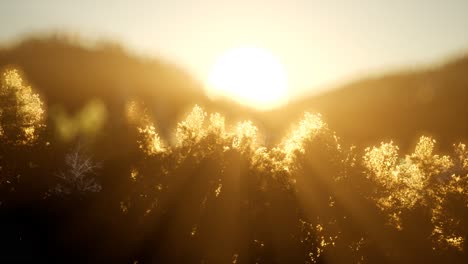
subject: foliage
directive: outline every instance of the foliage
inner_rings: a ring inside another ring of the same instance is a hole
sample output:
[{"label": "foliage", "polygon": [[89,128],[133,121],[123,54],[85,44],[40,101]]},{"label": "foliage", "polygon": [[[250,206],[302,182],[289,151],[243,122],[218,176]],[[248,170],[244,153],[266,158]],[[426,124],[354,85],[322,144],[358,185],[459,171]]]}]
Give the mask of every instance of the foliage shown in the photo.
[{"label": "foliage", "polygon": [[[195,106],[187,118],[179,124],[176,134],[177,144],[166,148],[159,148],[159,153],[164,152],[180,162],[173,170],[187,163],[192,156],[198,167],[216,153],[218,162],[222,162],[221,173],[213,182],[210,192],[215,193],[214,199],[221,195],[225,185],[222,171],[227,170],[224,162],[231,163],[226,153],[233,151],[242,156],[247,163],[248,174],[252,175],[257,179],[249,183],[258,187],[257,192],[274,194],[276,186],[281,186],[279,195],[287,197],[289,190],[300,200],[292,202],[291,206],[301,206],[295,203],[308,203],[307,199],[315,199],[316,204],[323,200],[323,205],[315,205],[329,207],[331,211],[313,212],[314,217],[310,219],[310,212],[292,215],[300,225],[296,231],[301,238],[300,243],[308,243],[305,261],[316,262],[322,253],[326,252],[328,247],[340,243],[340,238],[348,231],[336,227],[337,213],[344,213],[336,211],[336,199],[343,198],[346,192],[340,184],[357,184],[359,177],[355,175],[357,163],[354,147],[348,148],[343,147],[341,141],[327,126],[320,116],[306,113],[304,117],[278,145],[268,149],[257,142],[257,128],[250,122],[241,122],[235,125],[232,131],[225,130],[224,118],[217,114],[210,115],[210,124],[204,124],[207,114],[199,106]],[[380,147],[367,148],[363,159],[363,163],[369,184],[373,184],[375,191],[367,193],[365,199],[373,201],[378,208],[387,215],[389,223],[401,231],[404,227],[402,218],[419,206],[425,207],[430,213],[430,220],[433,225],[431,235],[434,248],[452,247],[458,250],[463,250],[463,234],[460,228],[461,219],[450,218],[449,215],[456,217],[443,206],[454,194],[467,205],[466,190],[466,151],[463,144],[456,145],[456,157],[434,155],[435,140],[422,136],[413,153],[399,158],[399,148],[393,142],[382,143]],[[322,190],[311,197],[306,193],[325,182],[327,191]],[[357,250],[365,243],[361,235],[349,244],[361,245]],[[200,201],[204,209],[208,196],[202,195]],[[327,232],[328,237],[320,236],[315,227],[320,227],[320,232]],[[191,232],[199,233],[199,224],[195,224]],[[351,199],[364,199],[357,196],[365,194],[353,193]],[[265,245],[265,239],[256,239],[261,242]],[[353,215],[343,214],[344,219]],[[310,169],[313,176],[307,175]],[[162,144],[158,137],[157,144]],[[273,203],[267,199],[265,203]],[[151,129],[153,135],[158,135]]]},{"label": "foliage", "polygon": [[28,145],[33,143],[37,140],[38,134],[38,130],[43,126],[44,112],[43,103],[38,94],[34,93],[31,87],[25,84],[18,70],[12,69],[3,72],[2,75],[0,91],[0,136],[3,140],[16,145]]},{"label": "foliage", "polygon": [[[468,189],[468,150],[463,143],[455,145],[452,156],[436,154],[436,140],[422,136],[411,154],[401,155],[399,146],[391,141],[365,150],[361,161],[356,147],[345,144],[319,115],[306,112],[302,118],[278,144],[264,145],[259,130],[251,120],[229,124],[220,113],[208,113],[197,104],[177,126],[171,137],[159,132],[156,120],[142,103],[132,101],[123,106],[120,138],[108,130],[111,139],[98,138],[88,144],[94,151],[85,152],[81,147],[72,148],[61,140],[42,142],[35,136],[41,147],[31,156],[23,155],[33,148],[27,136],[11,137],[15,122],[2,118],[5,138],[14,138],[15,152],[5,154],[22,175],[11,195],[2,197],[1,202],[12,206],[23,203],[41,212],[33,216],[47,232],[47,237],[60,237],[66,243],[63,255],[86,256],[90,259],[127,260],[146,262],[261,263],[372,263],[384,260],[388,262],[416,262],[424,260],[458,262],[466,257]],[[15,128],[33,126],[35,132],[42,126],[43,112],[39,98],[32,93],[22,103],[32,104],[22,110],[27,119]],[[7,87],[26,89],[15,72],[11,72]],[[35,227],[22,232],[37,232],[47,246],[54,245]],[[53,224],[79,230],[72,234],[52,228]],[[124,148],[129,152],[124,156],[112,155],[116,148]],[[99,152],[100,143],[107,140],[112,143],[110,148]],[[101,244],[95,250],[87,246],[92,238]],[[21,213],[12,212],[11,223],[21,219]],[[106,160],[103,164],[93,161],[98,154]],[[64,157],[64,164],[56,163],[57,157]],[[409,239],[418,249],[411,249]],[[17,154],[28,158],[15,159]],[[30,196],[24,203],[25,193]],[[13,239],[7,235],[3,241]]]},{"label": "foliage", "polygon": [[468,204],[468,171],[465,165],[468,156],[463,143],[455,146],[455,157],[434,155],[434,150],[436,141],[428,137],[422,136],[419,141],[413,153],[400,158],[398,152],[398,147],[391,143],[382,143],[380,147],[367,148],[364,158],[364,165],[367,169],[369,177],[380,187],[375,194],[375,201],[382,210],[387,213],[390,221],[397,229],[404,229],[401,218],[404,211],[410,210],[417,206],[426,206],[430,212],[430,218],[433,225],[432,237],[437,245],[444,247],[449,246],[463,251],[464,235],[456,232],[463,223],[453,215],[457,212],[452,212],[447,205],[454,202],[450,200],[455,194],[465,206],[465,211]]}]

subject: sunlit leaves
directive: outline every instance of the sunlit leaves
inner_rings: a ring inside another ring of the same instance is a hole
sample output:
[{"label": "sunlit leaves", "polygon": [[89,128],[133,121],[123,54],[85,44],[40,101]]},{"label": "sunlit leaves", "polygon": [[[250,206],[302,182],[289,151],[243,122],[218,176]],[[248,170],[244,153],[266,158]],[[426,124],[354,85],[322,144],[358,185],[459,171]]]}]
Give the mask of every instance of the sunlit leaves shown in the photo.
[{"label": "sunlit leaves", "polygon": [[300,219],[301,235],[300,241],[303,243],[308,250],[307,257],[305,263],[317,263],[327,247],[334,246],[338,236],[327,236],[325,232],[324,227],[320,224],[313,224],[306,221]]},{"label": "sunlit leaves", "polygon": [[176,138],[177,146],[188,146],[197,143],[200,139],[204,137],[205,133],[203,126],[206,115],[207,115],[201,107],[195,106],[189,114],[184,121],[182,121],[177,125],[176,134]]},{"label": "sunlit leaves", "polygon": [[[186,168],[207,171],[207,175],[202,174],[201,178],[211,179],[206,184],[211,186],[205,194],[200,193],[200,208],[204,208],[211,199],[223,200],[234,187],[227,183],[233,181],[224,174],[234,169],[236,176],[241,170],[241,175],[245,173],[249,175],[248,179],[236,179],[240,181],[248,181],[256,201],[244,201],[265,208],[261,210],[270,210],[272,196],[279,195],[284,195],[293,201],[294,185],[293,171],[289,169],[292,162],[298,162],[297,153],[304,157],[310,150],[310,145],[317,140],[327,147],[327,151],[337,157],[342,154],[335,154],[344,152],[335,135],[329,131],[319,115],[306,114],[298,126],[299,130],[295,130],[279,144],[270,148],[263,145],[259,139],[259,130],[252,121],[242,121],[227,126],[224,117],[218,113],[208,114],[200,106],[195,106],[183,121],[178,123],[175,133],[176,140],[174,144],[163,145],[153,125],[145,126],[138,126],[140,138],[138,142],[140,149],[149,156],[158,157],[155,153],[165,153],[164,159],[177,161],[168,170],[168,175],[177,175],[178,171]],[[333,244],[336,237],[324,236],[328,226],[321,226],[320,230],[312,230],[305,243],[313,238],[314,243],[307,247],[314,251],[313,256],[303,256],[310,260],[318,260],[325,248]],[[205,229],[201,228],[198,222],[192,224],[190,235],[196,236]],[[137,182],[140,176],[144,178],[143,173],[139,173],[136,181],[133,176],[136,170],[132,169],[131,176],[132,182]],[[337,158],[336,162],[347,162],[344,158]],[[197,168],[202,165],[210,164],[208,168]],[[319,233],[322,234],[318,238],[314,237]],[[302,231],[295,229],[298,233]]]},{"label": "sunlit leaves", "polygon": [[306,112],[302,120],[300,121],[298,126],[294,128],[288,136],[284,138],[282,142],[281,147],[286,155],[286,159],[291,160],[297,152],[303,153],[305,151],[304,146],[306,141],[310,140],[327,126],[323,121],[320,114],[313,114]]},{"label": "sunlit leaves", "polygon": [[213,133],[211,134],[219,135],[223,138],[226,132],[225,129],[225,120],[223,116],[221,114],[217,113],[212,113],[214,114],[210,114],[208,130],[208,133]]},{"label": "sunlit leaves", "polygon": [[138,142],[139,147],[145,154],[149,155],[153,155],[162,153],[166,151],[166,147],[165,147],[154,126],[152,125],[147,125],[144,127],[138,127],[138,131],[140,135],[140,138]]},{"label": "sunlit leaves", "polygon": [[382,143],[380,147],[367,148],[363,159],[364,161],[364,165],[373,173],[372,175],[382,181],[383,185],[390,185],[394,183],[398,177],[398,172],[394,170],[398,159],[398,152],[399,148],[393,144],[393,142],[388,143]]},{"label": "sunlit leaves", "polygon": [[125,110],[127,121],[128,122],[136,127],[138,135],[137,143],[140,150],[146,155],[151,156],[165,153],[168,149],[165,144],[162,140],[157,131],[156,127],[152,121],[144,105],[135,101],[128,101],[125,107]]},{"label": "sunlit leaves", "polygon": [[466,210],[468,206],[468,183],[467,179],[468,175],[464,166],[467,154],[462,143],[456,146],[454,159],[447,156],[441,156],[434,153],[436,141],[431,138],[422,136],[417,144],[413,153],[400,158],[398,152],[398,147],[391,143],[382,143],[380,147],[367,148],[363,160],[364,165],[367,169],[369,177],[382,188],[375,196],[377,205],[388,214],[389,221],[398,229],[403,229],[401,217],[402,211],[411,209],[416,205],[424,205],[429,206],[433,228],[432,237],[439,246],[449,246],[462,250],[463,237],[456,234],[459,223],[455,218],[454,213],[447,210],[445,205],[451,197],[458,194]]},{"label": "sunlit leaves", "polygon": [[[172,145],[163,143],[151,121],[139,122],[138,131],[140,135],[139,147],[149,156],[159,153],[167,153],[166,158],[176,160],[174,170],[188,160],[190,165],[201,164],[207,159],[218,160],[221,173],[224,169],[229,156],[234,153],[247,163],[248,174],[256,176],[250,182],[258,185],[256,190],[263,194],[279,185],[284,190],[290,189],[298,192],[297,179],[302,175],[301,184],[313,184],[320,181],[334,184],[344,176],[349,181],[342,181],[352,184],[357,179],[351,179],[350,174],[355,173],[356,166],[363,165],[359,173],[364,169],[366,177],[358,178],[371,188],[364,198],[376,205],[376,209],[384,213],[389,223],[398,230],[404,230],[407,214],[419,208],[426,208],[432,225],[432,233],[428,234],[433,240],[436,248],[450,247],[461,250],[464,244],[464,237],[460,230],[461,223],[456,211],[450,210],[448,204],[461,203],[465,211],[468,206],[467,196],[468,182],[468,152],[464,144],[456,145],[454,157],[435,154],[436,141],[429,137],[421,137],[413,152],[402,156],[398,147],[394,142],[383,143],[376,147],[367,148],[360,164],[356,161],[355,147],[347,148],[341,145],[341,141],[322,119],[320,115],[305,113],[303,118],[277,146],[267,147],[261,144],[258,134],[258,128],[250,121],[239,122],[233,125],[226,125],[224,117],[218,113],[208,114],[200,106],[195,106],[185,119],[178,123],[175,133],[176,142]],[[336,235],[320,236],[324,232],[331,232],[333,225],[326,224],[316,226],[303,221],[302,230],[304,243],[308,241],[313,244],[307,257],[310,262],[318,261],[325,249],[339,239]],[[214,197],[222,199],[223,193],[229,186],[217,178],[213,180],[210,192],[214,192]],[[330,197],[335,194],[327,194],[326,205],[336,211],[339,203]],[[165,168],[165,174],[172,173]],[[300,186],[306,191],[308,187]],[[319,181],[312,177],[320,177]]]},{"label": "sunlit leaves", "polygon": [[243,121],[245,122],[240,122],[236,124],[235,130],[233,144],[232,146],[236,149],[240,150],[242,152],[250,151],[254,150],[255,147],[257,147],[257,131],[258,131],[257,127],[253,125],[254,124],[250,121]]},{"label": "sunlit leaves", "polygon": [[[460,227],[467,224],[466,222],[461,222],[459,218],[468,208],[468,166],[466,166],[468,158],[468,151],[466,151],[466,145],[460,143],[454,146],[454,150],[455,154],[452,160],[453,164],[449,171],[452,174],[441,174],[445,177],[440,177],[437,182],[436,187],[431,190],[429,194],[433,202],[431,222],[433,223],[434,227],[431,237],[442,248],[450,247],[462,251],[465,242],[465,238],[460,231]],[[455,211],[450,208],[457,208],[461,212]]]},{"label": "sunlit leaves", "polygon": [[465,144],[460,143],[456,145],[454,145],[456,157],[455,161],[456,160],[460,169],[466,171],[464,172],[468,171],[468,149]]},{"label": "sunlit leaves", "polygon": [[[178,124],[171,137],[159,132],[157,124],[142,103],[130,102],[125,106],[127,122],[133,129],[132,138],[141,152],[123,167],[115,167],[126,181],[124,197],[120,196],[114,205],[120,213],[129,217],[140,216],[153,225],[167,217],[181,221],[167,225],[192,241],[205,243],[213,234],[212,225],[220,223],[218,231],[223,231],[225,219],[249,224],[247,229],[266,229],[248,234],[249,239],[241,242],[255,241],[248,250],[258,260],[264,260],[258,256],[285,240],[291,248],[298,248],[299,255],[307,262],[322,262],[325,258],[348,249],[351,258],[362,260],[370,250],[384,248],[384,254],[389,253],[381,241],[373,241],[375,235],[387,238],[387,234],[397,234],[391,238],[400,241],[398,236],[416,235],[423,246],[433,246],[434,250],[446,249],[461,251],[466,248],[466,213],[468,206],[468,150],[465,144],[455,144],[453,156],[437,155],[436,140],[422,136],[411,153],[402,154],[398,145],[390,142],[366,149],[361,162],[357,162],[354,148],[348,149],[322,119],[320,115],[305,113],[302,119],[279,144],[265,146],[261,141],[260,132],[253,122],[245,121],[229,124],[220,113],[207,113],[198,105]],[[36,139],[43,120],[42,102],[23,82],[16,70],[3,74],[1,94],[0,123],[2,141],[17,145],[29,145]],[[87,194],[100,191],[102,187],[95,177],[100,167],[90,156],[77,149],[65,154],[64,162],[53,178],[59,183],[49,190],[56,194]],[[51,115],[52,119],[64,125],[56,127],[73,136],[80,130],[96,133],[105,119],[106,110],[103,103],[91,100],[91,104],[72,118]],[[36,177],[37,165],[28,160],[21,164]],[[246,251],[234,247],[234,260],[241,262]],[[12,178],[23,180],[22,172],[13,171]],[[4,175],[10,159],[0,169]],[[273,237],[268,233],[269,223],[273,228]],[[434,244],[425,243],[430,238]],[[108,195],[107,191],[97,195]]]},{"label": "sunlit leaves", "polygon": [[34,93],[31,87],[25,84],[17,69],[3,71],[0,90],[0,137],[5,141],[15,145],[29,145],[35,142],[38,136],[39,129],[43,127],[44,113],[43,103],[38,94]]}]

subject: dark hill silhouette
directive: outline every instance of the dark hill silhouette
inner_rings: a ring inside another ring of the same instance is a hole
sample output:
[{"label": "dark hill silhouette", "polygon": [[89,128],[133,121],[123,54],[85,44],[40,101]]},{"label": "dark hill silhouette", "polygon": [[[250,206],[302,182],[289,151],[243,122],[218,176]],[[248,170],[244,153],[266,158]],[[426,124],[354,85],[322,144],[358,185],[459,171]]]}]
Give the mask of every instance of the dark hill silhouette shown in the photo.
[{"label": "dark hill silhouette", "polygon": [[455,142],[466,141],[468,133],[468,56],[459,59],[438,67],[427,70],[412,71],[390,74],[380,77],[360,80],[344,86],[333,89],[320,95],[299,100],[282,109],[275,110],[267,114],[275,130],[283,130],[287,125],[291,117],[299,116],[304,110],[322,113],[329,124],[339,135],[356,144],[367,146],[378,143],[383,140],[393,140],[405,147],[412,145],[421,134],[434,136],[443,145],[449,147]]},{"label": "dark hill silhouette", "polygon": [[170,122],[184,108],[191,107],[194,102],[199,102],[203,104],[206,100],[199,84],[194,81],[187,73],[176,66],[161,59],[150,60],[128,54],[117,45],[97,45],[93,47],[88,47],[76,43],[66,37],[55,36],[47,38],[33,38],[25,40],[14,46],[0,50],[0,67],[9,66],[18,67],[22,70],[29,81],[44,97],[48,106],[60,105],[70,112],[76,111],[91,99],[100,99],[106,104],[111,113],[120,114],[126,101],[136,98],[143,98],[150,106],[154,107],[154,113],[158,114],[157,118],[160,123]]},{"label": "dark hill silhouette", "polygon": [[176,120],[195,104],[203,105],[208,111],[218,111],[224,114],[228,120],[234,121],[247,118],[252,119],[273,141],[284,134],[292,122],[298,119],[305,110],[322,113],[329,125],[348,141],[358,145],[368,145],[388,139],[395,139],[403,147],[413,145],[420,134],[434,135],[445,147],[468,137],[468,56],[434,69],[390,74],[382,77],[365,79],[329,91],[320,95],[301,99],[279,109],[263,113],[259,113],[229,101],[212,101],[204,94],[202,85],[177,66],[161,59],[148,59],[131,55],[117,45],[97,45],[93,47],[78,44],[64,37],[50,37],[48,38],[31,38],[9,47],[0,49],[0,67],[11,65],[21,67],[27,78],[44,96],[48,105],[61,105],[70,111],[75,110],[91,99],[98,98],[105,102],[112,117],[118,118],[122,113],[124,103],[130,99],[139,99],[146,102],[163,134],[175,125]]}]

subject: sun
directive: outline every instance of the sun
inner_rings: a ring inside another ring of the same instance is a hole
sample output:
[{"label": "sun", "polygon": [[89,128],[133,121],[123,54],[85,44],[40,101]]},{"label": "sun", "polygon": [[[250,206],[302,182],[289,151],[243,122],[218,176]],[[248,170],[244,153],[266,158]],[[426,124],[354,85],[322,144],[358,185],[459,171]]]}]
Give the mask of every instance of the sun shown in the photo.
[{"label": "sun", "polygon": [[221,96],[230,98],[242,104],[261,110],[266,110],[274,108],[284,104],[288,101],[288,89],[286,72],[280,62],[268,51],[257,47],[244,46],[230,50],[223,54],[213,65],[207,79],[207,87],[210,94],[216,96]]}]

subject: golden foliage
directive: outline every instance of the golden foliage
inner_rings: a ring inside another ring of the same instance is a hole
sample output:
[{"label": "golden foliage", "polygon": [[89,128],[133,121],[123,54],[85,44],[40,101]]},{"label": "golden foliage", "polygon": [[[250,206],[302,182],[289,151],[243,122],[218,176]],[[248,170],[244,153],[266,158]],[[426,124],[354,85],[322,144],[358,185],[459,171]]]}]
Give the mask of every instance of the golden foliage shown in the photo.
[{"label": "golden foliage", "polygon": [[208,130],[208,133],[211,133],[217,135],[221,135],[221,137],[224,137],[226,132],[225,129],[225,120],[223,116],[221,114],[217,113],[212,113],[214,114],[210,114]]},{"label": "golden foliage", "polygon": [[[432,237],[437,247],[452,247],[459,250],[463,248],[464,239],[459,232],[459,221],[447,211],[445,205],[455,194],[464,202],[464,206],[468,208],[468,152],[464,144],[455,145],[455,157],[443,156],[434,153],[436,141],[429,137],[421,137],[413,152],[404,156],[400,155],[398,146],[392,142],[384,143],[377,147],[366,148],[362,163],[366,171],[367,179],[374,183],[379,189],[368,198],[373,200],[381,211],[387,215],[389,223],[399,230],[404,229],[403,213],[413,209],[419,204],[429,208],[433,228]],[[153,124],[148,121],[145,126],[137,128],[143,138],[138,142],[141,149],[148,155],[164,153],[183,153],[184,157],[190,156],[200,159],[211,153],[225,152],[229,150],[236,151],[247,158],[250,168],[254,170],[256,175],[278,179],[284,176],[286,186],[295,182],[294,175],[297,163],[306,162],[303,158],[318,141],[318,148],[327,148],[327,157],[335,160],[331,166],[342,166],[347,169],[355,166],[356,160],[354,148],[346,149],[341,146],[339,138],[330,130],[320,116],[306,113],[300,123],[277,145],[269,149],[258,142],[258,128],[250,121],[239,122],[230,131],[226,130],[225,119],[219,113],[209,114],[209,120],[205,123],[207,114],[200,106],[195,106],[186,118],[178,124],[175,134],[177,140],[175,146],[164,145]],[[317,261],[325,247],[334,244],[335,237],[319,236],[325,226],[314,226],[304,221],[302,227],[317,235],[316,248],[309,256],[311,262]],[[214,189],[215,196],[220,196],[223,186],[220,182]],[[322,152],[317,158],[321,158],[326,152]],[[190,150],[180,152],[181,149]],[[335,206],[332,201],[330,207]],[[179,162],[184,159],[179,157]]]},{"label": "golden foliage", "polygon": [[324,228],[320,223],[316,224],[315,225],[304,220],[301,219],[299,220],[302,231],[302,236],[300,239],[301,243],[305,244],[305,246],[309,248],[308,257],[307,255],[308,260],[304,263],[317,263],[322,254],[325,252],[326,248],[331,246],[335,246],[335,242],[338,238],[338,236],[326,236]]},{"label": "golden foliage", "polygon": [[393,142],[388,143],[381,143],[380,147],[367,148],[366,153],[364,157],[364,165],[372,172],[374,177],[376,177],[385,185],[390,185],[394,183],[398,177],[398,175],[394,169],[397,163],[398,157],[398,152],[399,148],[393,144]]},{"label": "golden foliage", "polygon": [[313,114],[306,112],[303,118],[299,123],[299,124],[282,142],[280,146],[286,155],[286,160],[291,162],[297,152],[304,153],[304,145],[307,140],[310,140],[320,132],[328,126],[324,123],[320,114]]},{"label": "golden foliage", "polygon": [[130,178],[133,180],[131,181],[136,181],[139,173],[137,169],[136,168],[132,168],[130,172]]},{"label": "golden foliage", "polygon": [[[143,151],[146,155],[150,156],[163,153],[168,150],[164,143],[157,132],[154,124],[151,120],[144,105],[135,101],[130,101],[126,103],[125,108],[126,117],[128,122],[136,126],[139,138],[138,138],[137,142],[139,149]],[[137,170],[133,169],[132,172],[132,179],[136,180],[135,179],[136,175],[138,174]]]},{"label": "golden foliage", "polygon": [[202,108],[196,105],[189,114],[184,121],[180,122],[177,126],[176,133],[176,138],[177,146],[186,146],[191,145],[196,143],[205,136],[205,131],[203,128],[204,121],[207,114]]},{"label": "golden foliage", "polygon": [[[434,154],[435,142],[433,138],[422,136],[417,144],[413,153],[400,158],[398,152],[398,147],[391,143],[382,143],[380,147],[367,148],[363,160],[368,172],[368,176],[376,182],[382,189],[378,194],[376,198],[377,205],[388,214],[389,222],[399,229],[403,229],[401,218],[402,211],[410,209],[417,204],[430,206],[431,221],[434,226],[432,236],[435,242],[440,246],[450,246],[462,251],[464,238],[456,233],[458,223],[443,206],[452,195],[459,195],[464,202],[465,208],[468,207],[468,176],[465,164],[468,156],[464,144],[460,144],[455,147],[455,158]],[[450,173],[456,170],[459,174]]]},{"label": "golden foliage", "polygon": [[158,154],[162,153],[167,150],[166,149],[161,139],[156,131],[155,127],[152,125],[146,125],[144,128],[138,127],[138,131],[141,137],[142,138],[138,141],[139,147],[145,154],[150,155]]},{"label": "golden foliage", "polygon": [[44,126],[44,112],[43,103],[38,94],[34,93],[31,87],[26,84],[18,70],[14,69],[3,71],[0,90],[0,137],[9,142],[16,145],[28,145],[34,143],[38,136],[38,130]]},{"label": "golden foliage", "polygon": [[252,151],[257,147],[257,136],[258,128],[250,121],[244,121],[236,124],[235,130],[232,147],[241,151],[241,152]]}]

